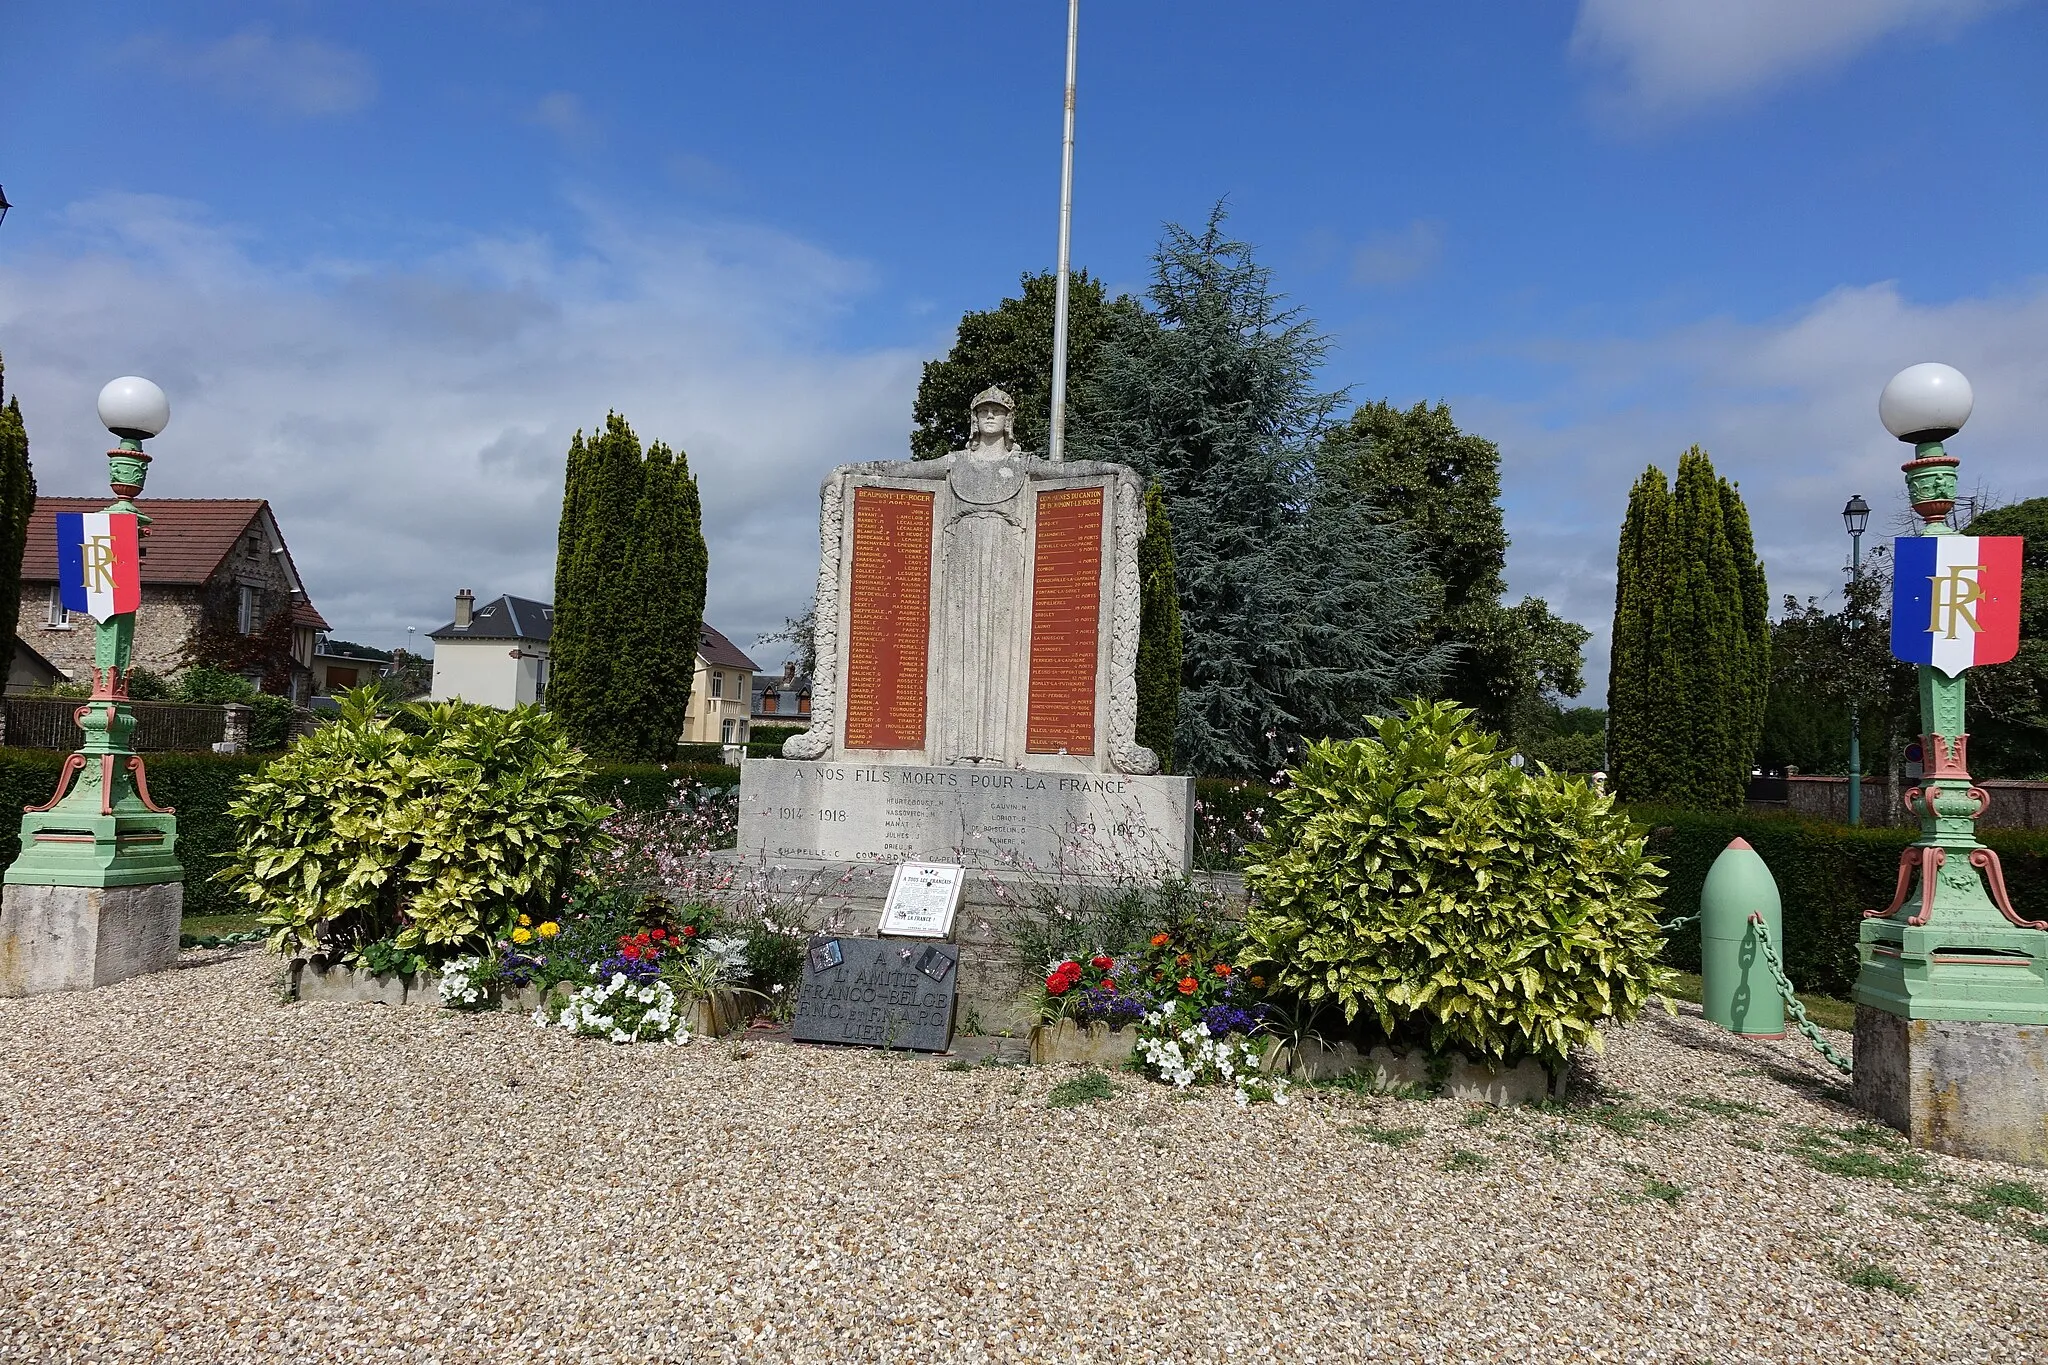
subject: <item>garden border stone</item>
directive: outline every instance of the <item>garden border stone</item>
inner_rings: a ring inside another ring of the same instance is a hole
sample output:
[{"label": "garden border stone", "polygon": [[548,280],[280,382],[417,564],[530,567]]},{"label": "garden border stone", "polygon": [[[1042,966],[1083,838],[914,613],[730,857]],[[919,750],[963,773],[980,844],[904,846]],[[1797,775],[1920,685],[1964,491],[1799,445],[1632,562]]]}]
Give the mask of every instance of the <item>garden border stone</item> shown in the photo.
[{"label": "garden border stone", "polygon": [[1431,1054],[1419,1051],[1398,1052],[1382,1044],[1363,1051],[1346,1040],[1298,1052],[1283,1042],[1269,1048],[1261,1067],[1269,1074],[1282,1074],[1300,1082],[1326,1082],[1352,1076],[1368,1077],[1376,1089],[1410,1084],[1427,1088],[1436,1096],[1508,1108],[1564,1099],[1568,1083],[1568,1071],[1553,1074],[1542,1062],[1527,1058],[1510,1067],[1457,1054]]},{"label": "garden border stone", "polygon": [[1029,1037],[1030,1059],[1036,1065],[1072,1064],[1100,1066],[1112,1070],[1120,1068],[1131,1059],[1137,1043],[1137,1028],[1129,1026],[1113,1030],[1101,1022],[1082,1025],[1071,1019],[1060,1019],[1054,1025],[1040,1024],[1032,1028]]}]

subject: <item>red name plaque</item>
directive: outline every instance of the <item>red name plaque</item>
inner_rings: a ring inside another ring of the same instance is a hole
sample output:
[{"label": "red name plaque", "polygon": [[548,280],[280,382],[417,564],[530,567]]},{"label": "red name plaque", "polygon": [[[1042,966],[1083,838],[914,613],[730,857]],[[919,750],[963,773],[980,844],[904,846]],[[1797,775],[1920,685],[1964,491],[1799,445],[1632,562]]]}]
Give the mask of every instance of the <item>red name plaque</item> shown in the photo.
[{"label": "red name plaque", "polygon": [[853,543],[850,594],[845,748],[917,751],[925,746],[925,732],[930,570],[934,496],[932,492],[860,486],[853,495]]},{"label": "red name plaque", "polygon": [[1027,736],[1027,752],[1087,755],[1095,753],[1095,714],[1104,490],[1099,487],[1043,491],[1037,498]]}]

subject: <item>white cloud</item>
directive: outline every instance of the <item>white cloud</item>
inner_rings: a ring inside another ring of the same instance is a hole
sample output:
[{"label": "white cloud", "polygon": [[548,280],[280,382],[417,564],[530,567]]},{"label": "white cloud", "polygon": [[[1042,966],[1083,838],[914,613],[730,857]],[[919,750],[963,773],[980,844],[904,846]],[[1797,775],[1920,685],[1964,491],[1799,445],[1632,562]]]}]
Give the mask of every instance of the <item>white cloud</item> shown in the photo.
[{"label": "white cloud", "polygon": [[1751,325],[1712,319],[1653,337],[1531,344],[1519,352],[1545,369],[1542,401],[1513,404],[1478,397],[1452,401],[1461,425],[1499,440],[1511,533],[1510,577],[1516,592],[1547,596],[1554,608],[1597,631],[1588,649],[1589,702],[1599,704],[1604,694],[1617,536],[1631,482],[1652,461],[1670,473],[1681,451],[1698,442],[1743,492],[1776,603],[1786,594],[1825,594],[1837,590],[1848,549],[1839,511],[1851,494],[1863,493],[1877,510],[1869,533],[1881,542],[1908,524],[1899,465],[1911,452],[1887,434],[1877,419],[1877,397],[1888,377],[1910,363],[1941,359],[1969,375],[1977,396],[1975,415],[1949,449],[1961,458],[1964,491],[1982,486],[2006,501],[2048,494],[2048,463],[2039,458],[2040,433],[2048,430],[2048,279],[1996,296],[1922,305],[1905,299],[1891,282],[1840,288],[1791,315]]},{"label": "white cloud", "polygon": [[597,133],[596,125],[577,95],[571,92],[555,91],[543,96],[529,112],[529,120],[553,132],[564,144],[574,147],[584,147],[595,141]]},{"label": "white cloud", "polygon": [[377,94],[377,78],[368,60],[360,53],[311,38],[277,38],[267,28],[254,27],[209,44],[181,44],[161,35],[141,36],[124,46],[121,56],[131,62],[149,67],[153,72],[207,87],[223,98],[263,106],[276,112],[308,116],[348,114],[369,104]]},{"label": "white cloud", "polygon": [[1784,81],[1795,73],[1849,59],[1885,35],[1905,28],[1940,37],[2013,0],[1582,0],[1571,41],[1571,54],[1611,76],[1610,98],[1629,112],[1678,112]]},{"label": "white cloud", "polygon": [[1365,286],[1405,285],[1431,272],[1441,259],[1443,248],[1443,224],[1433,220],[1416,219],[1400,230],[1378,234],[1356,248],[1353,254],[1350,275],[1352,283]]},{"label": "white cloud", "polygon": [[257,262],[236,237],[188,203],[115,195],[73,207],[70,236],[46,257],[0,264],[0,333],[9,337],[7,387],[23,401],[40,487],[49,494],[89,494],[104,487],[104,436],[93,417],[93,396],[107,377],[132,372],[154,377],[172,397],[173,423],[153,444],[150,496],[269,497],[314,601],[341,636],[389,644],[446,622],[456,588],[550,597],[563,453],[575,428],[591,429],[616,407],[645,439],[686,450],[701,487],[712,560],[708,618],[743,646],[802,607],[816,575],[817,483],[833,464],[902,453],[920,357],[906,351],[852,351],[832,344],[825,330],[870,283],[863,267],[766,228],[730,222],[626,221],[586,204],[578,242],[483,237],[436,258],[406,262],[316,261],[281,269]]}]

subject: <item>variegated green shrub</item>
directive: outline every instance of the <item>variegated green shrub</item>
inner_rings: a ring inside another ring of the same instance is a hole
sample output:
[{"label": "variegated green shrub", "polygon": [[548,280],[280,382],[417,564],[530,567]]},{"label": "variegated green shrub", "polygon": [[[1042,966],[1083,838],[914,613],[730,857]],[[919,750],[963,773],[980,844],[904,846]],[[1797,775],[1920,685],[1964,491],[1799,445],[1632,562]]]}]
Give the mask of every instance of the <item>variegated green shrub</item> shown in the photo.
[{"label": "variegated green shrub", "polygon": [[425,949],[435,957],[507,932],[519,914],[545,910],[560,893],[573,858],[595,837],[610,808],[583,796],[589,764],[547,713],[533,706],[504,710],[460,703],[408,706],[380,715],[374,688],[350,692],[339,715],[246,781],[229,810],[240,836],[219,877],[274,930],[271,942],[279,952],[310,948],[318,941],[345,948],[395,935],[397,947]]},{"label": "variegated green shrub", "polygon": [[1579,1044],[1600,1048],[1599,1025],[1632,1019],[1664,976],[1655,960],[1663,940],[1654,916],[1661,872],[1627,818],[1585,781],[1542,769],[1517,770],[1494,738],[1471,723],[1471,711],[1446,703],[1412,702],[1402,716],[1377,721],[1369,738],[1316,742],[1273,803],[1280,809],[1244,872],[1255,901],[1246,926],[1269,960],[1272,989],[1312,1008],[1340,1006],[1349,1021],[1366,1014],[1386,1035],[1507,1061],[1533,1056],[1556,1068]]}]

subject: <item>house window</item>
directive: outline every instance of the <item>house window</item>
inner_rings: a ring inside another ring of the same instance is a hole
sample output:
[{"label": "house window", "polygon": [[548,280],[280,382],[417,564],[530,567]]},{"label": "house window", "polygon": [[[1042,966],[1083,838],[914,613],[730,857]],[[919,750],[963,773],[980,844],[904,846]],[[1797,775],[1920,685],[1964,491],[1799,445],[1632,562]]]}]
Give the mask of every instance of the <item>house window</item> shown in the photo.
[{"label": "house window", "polygon": [[764,714],[776,714],[778,704],[778,694],[772,691],[768,691],[763,693],[763,701],[762,710]]},{"label": "house window", "polygon": [[726,744],[734,744],[735,720],[727,719],[722,722],[721,733],[722,742]]},{"label": "house window", "polygon": [[739,720],[737,724],[738,743],[747,743],[749,736],[749,726],[747,720]]},{"label": "house window", "polygon": [[353,667],[336,667],[330,666],[327,672],[328,690],[332,692],[351,689],[358,685],[359,671]]},{"label": "house window", "polygon": [[70,615],[62,600],[61,585],[53,584],[50,589],[47,622],[48,627],[55,629],[70,629]]},{"label": "house window", "polygon": [[712,670],[710,677],[712,698],[722,698],[724,678],[722,672]]},{"label": "house window", "polygon": [[247,584],[239,586],[237,617],[237,626],[240,633],[248,636],[254,632],[255,616],[255,589]]},{"label": "house window", "polygon": [[804,694],[799,696],[798,707],[799,714],[808,714],[811,710],[811,700],[808,694]]}]

